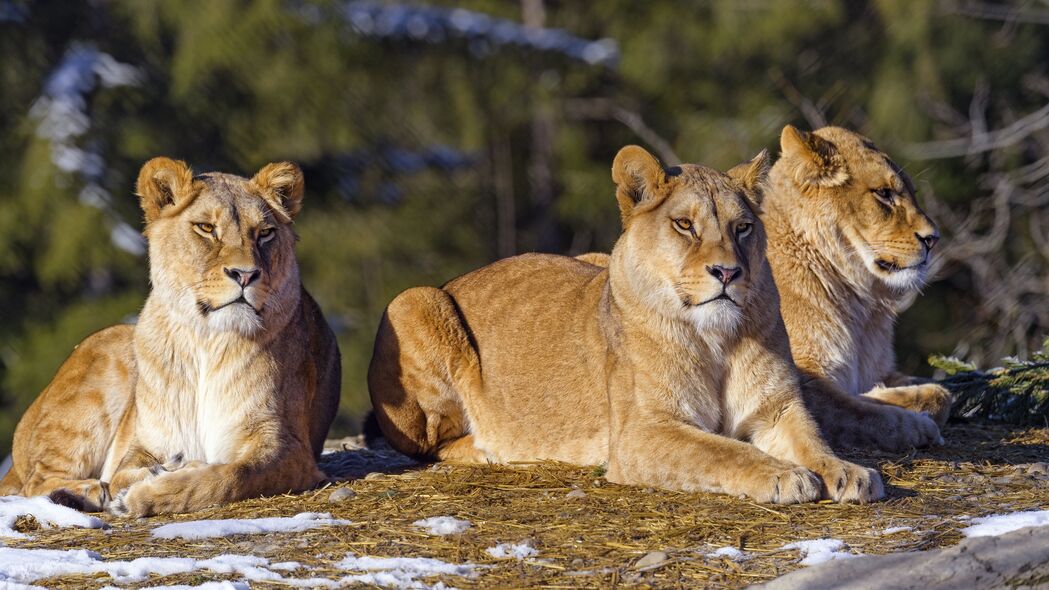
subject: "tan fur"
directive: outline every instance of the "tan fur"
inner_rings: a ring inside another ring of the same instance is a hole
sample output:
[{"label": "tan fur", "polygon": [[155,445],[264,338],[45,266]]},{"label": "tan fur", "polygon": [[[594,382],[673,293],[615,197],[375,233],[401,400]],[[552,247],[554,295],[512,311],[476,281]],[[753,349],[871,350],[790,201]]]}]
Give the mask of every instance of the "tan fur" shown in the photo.
[{"label": "tan fur", "polygon": [[[610,482],[747,495],[762,502],[793,503],[826,497],[841,501],[868,501],[884,495],[877,473],[837,459],[819,437],[815,423],[805,410],[765,255],[765,233],[755,211],[769,162],[765,153],[725,174],[695,164],[666,169],[640,147],[628,146],[619,152],[612,168],[624,229],[605,268],[567,257],[532,254],[505,259],[458,278],[441,288],[419,287],[403,292],[389,305],[380,325],[368,379],[379,425],[393,446],[412,455],[470,462],[551,459],[587,465],[607,463]],[[738,276],[725,285],[711,271],[718,264],[721,277]]]},{"label": "tan fur", "polygon": [[302,171],[287,162],[267,165],[251,180],[218,172],[195,177],[184,163],[158,157],[142,167],[137,186],[146,221],[152,290],[135,326],[116,326],[89,337],[79,346],[20,422],[15,434],[13,474],[3,482],[21,483],[17,492],[27,495],[47,494],[92,511],[104,505],[111,512],[136,516],[189,511],[240,499],[309,488],[324,480],[315,462],[339,402],[340,366],[337,344],[316,303],[302,287],[295,258],[292,220],[300,209],[303,192]]},{"label": "tan fur", "polygon": [[[893,349],[893,329],[898,301],[922,285],[931,249],[938,237],[936,227],[917,205],[911,179],[867,138],[842,128],[828,127],[807,134],[787,125],[781,136],[782,155],[770,173],[770,186],[762,215],[769,237],[768,259],[780,293],[782,311],[795,361],[805,379],[807,400],[826,435],[837,444],[874,445],[893,450],[933,443],[939,439],[938,430],[921,415],[899,411],[896,406],[931,414],[942,426],[950,410],[950,396],[943,387],[896,373]],[[874,191],[887,189],[888,200]]]}]

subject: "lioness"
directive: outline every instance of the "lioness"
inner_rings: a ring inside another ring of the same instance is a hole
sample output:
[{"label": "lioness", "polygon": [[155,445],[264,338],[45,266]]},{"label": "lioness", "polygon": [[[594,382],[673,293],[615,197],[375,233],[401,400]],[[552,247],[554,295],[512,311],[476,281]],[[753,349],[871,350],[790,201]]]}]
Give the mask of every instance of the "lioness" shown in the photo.
[{"label": "lioness", "polygon": [[837,459],[822,440],[804,407],[765,253],[765,232],[755,210],[768,169],[766,153],[724,174],[696,164],[666,169],[644,149],[628,145],[616,156],[612,171],[623,228],[606,269],[567,257],[533,254],[506,259],[457,278],[439,289],[423,287],[406,290],[392,301],[382,318],[367,379],[379,426],[394,447],[411,455],[466,462],[554,459],[579,464],[607,464],[607,478],[614,482],[747,495],[761,502],[794,503],[826,498],[862,502],[883,497],[882,483],[876,472]]},{"label": "lioness", "polygon": [[936,227],[916,203],[914,184],[905,172],[866,137],[842,128],[828,127],[807,134],[787,125],[780,134],[782,155],[770,171],[770,186],[762,215],[769,237],[768,257],[781,297],[781,305],[794,359],[804,376],[810,409],[815,413],[826,435],[833,440],[896,449],[938,442],[940,433],[921,415],[896,411],[896,406],[930,414],[942,426],[950,411],[950,395],[944,387],[896,372],[892,333],[899,299],[922,286],[931,252],[940,237]]},{"label": "lioness", "polygon": [[340,361],[336,342],[316,303],[302,287],[294,251],[295,235],[291,226],[303,199],[303,174],[291,163],[267,164],[251,180],[219,172],[194,176],[185,163],[157,157],[144,165],[136,182],[149,244],[151,292],[135,326],[109,327],[82,342],[18,424],[14,438],[13,467],[0,484],[0,493],[51,494],[55,500],[95,512],[104,506],[113,514],[138,516],[189,511],[244,498],[310,488],[324,479],[315,461],[337,408],[340,388]]}]

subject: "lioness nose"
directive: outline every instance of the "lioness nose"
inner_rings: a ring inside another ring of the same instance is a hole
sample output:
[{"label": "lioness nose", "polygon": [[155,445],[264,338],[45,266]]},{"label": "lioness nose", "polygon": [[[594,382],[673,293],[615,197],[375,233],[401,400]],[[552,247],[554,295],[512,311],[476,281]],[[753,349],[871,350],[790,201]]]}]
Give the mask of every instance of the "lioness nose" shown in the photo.
[{"label": "lioness nose", "polygon": [[245,288],[257,279],[261,275],[261,271],[258,269],[223,268],[225,274],[238,283],[241,287]]},{"label": "lioness nose", "polygon": [[921,243],[923,243],[928,250],[931,250],[940,239],[938,233],[932,233],[924,236],[916,233],[915,235]]},{"label": "lioness nose", "polygon": [[714,265],[706,267],[709,273],[726,286],[743,274],[741,267],[726,267],[718,265]]}]

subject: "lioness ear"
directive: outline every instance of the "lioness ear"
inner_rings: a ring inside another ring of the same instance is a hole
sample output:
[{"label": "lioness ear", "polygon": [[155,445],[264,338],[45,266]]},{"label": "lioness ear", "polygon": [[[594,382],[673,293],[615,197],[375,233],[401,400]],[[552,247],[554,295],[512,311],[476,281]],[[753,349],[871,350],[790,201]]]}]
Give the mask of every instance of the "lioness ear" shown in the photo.
[{"label": "lioness ear", "polygon": [[183,162],[164,157],[157,157],[150,160],[141,168],[136,185],[136,193],[140,199],[140,205],[143,210],[147,224],[169,211],[177,210],[188,198],[193,176],[191,169]]},{"label": "lioness ear", "polygon": [[628,145],[620,150],[615,157],[612,168],[612,178],[617,186],[616,198],[619,206],[624,227],[637,206],[643,204],[647,206],[657,205],[665,196],[665,189],[667,175],[661,163],[647,151],[637,145]]},{"label": "lioness ear", "polygon": [[760,206],[770,166],[770,159],[768,150],[764,149],[750,160],[733,167],[726,174],[742,185],[744,189],[748,192],[756,204]]},{"label": "lioness ear", "polygon": [[844,159],[832,143],[812,133],[802,132],[791,125],[787,125],[782,132],[780,141],[783,158],[787,164],[793,178],[799,185],[813,185],[825,187],[841,186],[849,179],[848,172]]},{"label": "lioness ear", "polygon": [[304,177],[302,171],[296,164],[288,162],[266,164],[250,181],[260,192],[264,199],[268,202],[282,222],[290,223],[301,209],[301,205],[304,192]]}]

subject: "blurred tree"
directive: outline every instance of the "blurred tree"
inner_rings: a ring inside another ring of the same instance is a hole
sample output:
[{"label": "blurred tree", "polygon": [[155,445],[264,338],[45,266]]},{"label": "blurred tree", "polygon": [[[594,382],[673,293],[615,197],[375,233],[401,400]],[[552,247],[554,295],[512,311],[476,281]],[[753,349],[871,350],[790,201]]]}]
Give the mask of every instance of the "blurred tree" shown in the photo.
[{"label": "blurred tree", "polygon": [[[901,320],[899,351],[904,370],[920,373],[928,353],[950,351],[984,362],[1033,347],[1049,324],[1049,270],[1043,220],[1049,131],[1025,119],[1049,100],[1045,27],[1031,10],[1018,5],[951,2],[729,0],[577,3],[549,0],[433,2],[306,1],[0,0],[0,158],[0,293],[0,453],[16,420],[78,341],[96,328],[133,318],[148,289],[133,183],[139,165],[158,154],[185,159],[197,169],[249,174],[270,160],[297,160],[307,172],[307,203],[297,225],[304,280],[337,330],[344,359],[343,407],[336,429],[346,433],[368,405],[364,379],[375,328],[384,306],[398,291],[415,284],[438,284],[497,257],[530,250],[570,253],[610,248],[620,230],[608,171],[613,154],[625,143],[644,143],[670,162],[682,158],[725,168],[775,144],[782,125],[841,124],[862,130],[899,158],[919,180],[932,213],[947,222],[945,252],[953,231],[971,241],[994,237],[985,250],[944,257],[938,281]],[[1023,137],[984,149],[973,142],[1020,121]],[[1003,280],[1017,296],[1005,298],[992,286]]]}]

